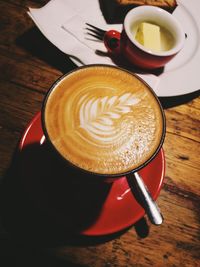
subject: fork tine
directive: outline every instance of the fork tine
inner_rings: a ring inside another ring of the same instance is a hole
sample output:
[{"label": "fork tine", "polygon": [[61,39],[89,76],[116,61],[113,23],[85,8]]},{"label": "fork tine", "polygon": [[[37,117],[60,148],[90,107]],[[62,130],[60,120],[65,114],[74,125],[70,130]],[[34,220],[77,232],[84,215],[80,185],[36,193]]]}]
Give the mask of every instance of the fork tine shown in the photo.
[{"label": "fork tine", "polygon": [[88,30],[88,34],[89,34],[94,37],[99,38],[97,39],[103,40],[104,35],[105,34],[94,29],[86,28]]},{"label": "fork tine", "polygon": [[88,36],[89,35],[97,39],[102,41],[103,39],[103,37],[96,34],[91,34],[93,33],[88,32]]},{"label": "fork tine", "polygon": [[103,34],[107,33],[106,32],[105,30],[99,28],[88,23],[85,24],[97,31]]}]

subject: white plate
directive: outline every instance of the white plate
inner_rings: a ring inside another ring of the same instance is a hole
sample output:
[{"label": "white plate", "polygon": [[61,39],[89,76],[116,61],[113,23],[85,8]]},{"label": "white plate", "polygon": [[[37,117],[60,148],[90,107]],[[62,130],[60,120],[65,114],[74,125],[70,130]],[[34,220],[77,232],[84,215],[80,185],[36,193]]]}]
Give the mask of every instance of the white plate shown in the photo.
[{"label": "white plate", "polygon": [[[200,18],[199,14],[200,8],[200,0],[178,0],[178,6],[172,14],[181,22],[187,36],[186,42],[184,47],[182,51],[171,61],[165,67],[162,73],[157,75],[160,79],[158,86],[155,89],[156,94],[160,97],[164,97],[177,96],[186,94],[191,93],[200,89],[200,73],[198,73],[200,58]],[[76,65],[80,66],[80,63],[71,58]],[[88,9],[88,14],[84,14],[85,16],[89,15],[90,9]]]},{"label": "white plate", "polygon": [[199,14],[200,8],[200,0],[178,0],[178,6],[173,14],[181,23],[187,35],[186,43],[183,49],[171,62],[167,64],[162,74],[160,74],[160,81],[158,87],[155,91],[160,96],[175,96],[190,93],[200,89],[200,76],[199,72],[200,52],[200,18]]},{"label": "white plate", "polygon": [[[43,7],[38,9],[30,8],[28,13],[41,31],[46,37],[52,43],[63,52],[69,56],[69,54],[76,65],[80,66],[80,61],[83,64],[93,64],[97,63],[114,64],[110,58],[101,56],[94,52],[98,49],[97,42],[88,43],[88,38],[82,38],[85,22],[88,22],[102,28],[107,29],[113,28],[120,31],[123,25],[119,24],[107,24],[103,16],[99,6],[99,0],[89,0],[79,1],[79,5],[73,0],[51,0]],[[139,74],[146,82],[150,84],[159,97],[179,96],[194,92],[200,89],[200,75],[198,73],[200,58],[200,19],[199,15],[200,7],[200,0],[177,0],[178,6],[173,13],[173,14],[181,23],[187,35],[186,43],[182,51],[171,61],[167,64],[162,73],[156,76],[149,73],[143,74]],[[101,46],[101,51],[106,50],[106,49],[102,42],[98,44]],[[77,25],[76,34],[74,37],[74,25]],[[74,57],[78,58],[79,62],[74,60]],[[64,30],[66,25],[67,31]]]}]

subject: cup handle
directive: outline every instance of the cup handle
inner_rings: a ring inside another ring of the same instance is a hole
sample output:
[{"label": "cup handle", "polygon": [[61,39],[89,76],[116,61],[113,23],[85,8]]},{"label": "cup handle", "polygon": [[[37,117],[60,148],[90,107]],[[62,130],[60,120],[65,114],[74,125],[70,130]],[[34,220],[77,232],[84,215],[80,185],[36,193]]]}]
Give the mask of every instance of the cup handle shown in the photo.
[{"label": "cup handle", "polygon": [[131,188],[133,184],[134,184],[137,190],[137,192],[139,195],[139,201],[145,210],[152,224],[158,225],[162,224],[163,220],[163,217],[156,203],[152,198],[147,188],[138,172],[136,172],[128,175],[127,176],[128,182]]},{"label": "cup handle", "polygon": [[106,32],[104,36],[104,44],[110,54],[115,55],[119,55],[120,53],[120,43],[121,33],[115,30],[110,30]]}]

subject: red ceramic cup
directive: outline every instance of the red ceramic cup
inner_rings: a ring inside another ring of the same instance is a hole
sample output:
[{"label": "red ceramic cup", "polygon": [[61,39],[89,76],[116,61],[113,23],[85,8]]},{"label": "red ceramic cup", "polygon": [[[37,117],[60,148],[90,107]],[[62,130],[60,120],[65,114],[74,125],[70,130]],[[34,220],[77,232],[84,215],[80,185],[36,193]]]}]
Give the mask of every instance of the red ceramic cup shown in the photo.
[{"label": "red ceramic cup", "polygon": [[[153,69],[162,67],[168,62],[183,48],[185,39],[185,34],[179,22],[173,15],[162,9],[157,7],[149,6],[140,6],[129,11],[126,16],[123,24],[123,28],[121,34],[117,31],[113,30],[106,32],[104,39],[105,46],[111,54],[117,55],[121,55],[127,59],[132,64],[141,68],[148,69]],[[157,52],[147,49],[142,45],[135,39],[135,35],[138,25],[142,22],[150,22],[158,25],[168,30],[172,35],[174,40],[172,48],[170,50]]]}]

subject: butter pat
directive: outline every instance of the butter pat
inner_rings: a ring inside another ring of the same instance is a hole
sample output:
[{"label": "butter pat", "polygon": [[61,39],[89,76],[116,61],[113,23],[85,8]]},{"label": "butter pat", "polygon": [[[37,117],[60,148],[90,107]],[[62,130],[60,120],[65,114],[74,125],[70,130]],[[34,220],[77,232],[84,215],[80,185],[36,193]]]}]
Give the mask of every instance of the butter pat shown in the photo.
[{"label": "butter pat", "polygon": [[160,28],[159,26],[151,23],[143,22],[140,24],[139,24],[135,37],[136,40],[146,48],[152,50],[157,51],[161,51],[161,43]]}]

